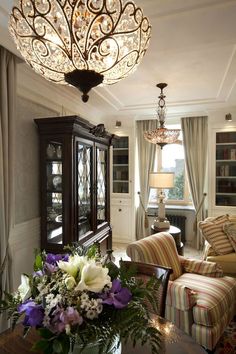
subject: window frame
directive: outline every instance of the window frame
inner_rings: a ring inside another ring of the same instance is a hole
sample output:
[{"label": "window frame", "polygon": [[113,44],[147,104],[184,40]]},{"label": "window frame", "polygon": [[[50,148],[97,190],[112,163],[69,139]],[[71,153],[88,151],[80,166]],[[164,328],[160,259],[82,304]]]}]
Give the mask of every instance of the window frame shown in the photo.
[{"label": "window frame", "polygon": [[[190,192],[188,179],[187,174],[185,156],[184,159],[184,184],[183,199],[181,200],[168,199],[167,197],[165,200],[165,204],[168,205],[192,206],[193,204],[191,200],[189,198]],[[157,145],[156,147],[155,160],[155,170],[160,171],[161,171],[162,161],[162,151],[161,147]],[[156,190],[156,194],[157,198],[156,198],[155,202],[148,202],[148,208],[152,208],[157,206],[158,204],[158,190]],[[179,140],[173,144],[182,145],[183,147],[183,142],[182,140]],[[150,192],[149,194],[149,201],[150,199]]]}]

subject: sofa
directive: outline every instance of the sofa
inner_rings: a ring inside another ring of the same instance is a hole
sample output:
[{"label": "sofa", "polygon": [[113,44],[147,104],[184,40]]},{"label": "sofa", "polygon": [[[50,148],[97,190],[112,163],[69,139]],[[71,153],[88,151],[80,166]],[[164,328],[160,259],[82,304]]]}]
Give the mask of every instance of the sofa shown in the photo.
[{"label": "sofa", "polygon": [[228,276],[223,276],[222,268],[216,263],[200,260],[188,259],[178,255],[174,239],[168,232],[160,232],[129,244],[127,248],[126,252],[132,261],[156,264],[172,268],[173,272],[169,280],[166,302],[166,306],[165,317],[192,337],[198,343],[210,351],[214,349],[220,337],[235,314],[236,292],[236,279]]},{"label": "sofa", "polygon": [[221,215],[217,217],[210,217],[206,218],[203,222],[199,222],[199,227],[205,240],[204,250],[203,255],[203,259],[210,262],[215,262],[219,264],[222,268],[225,275],[236,277],[236,216],[225,215]]}]

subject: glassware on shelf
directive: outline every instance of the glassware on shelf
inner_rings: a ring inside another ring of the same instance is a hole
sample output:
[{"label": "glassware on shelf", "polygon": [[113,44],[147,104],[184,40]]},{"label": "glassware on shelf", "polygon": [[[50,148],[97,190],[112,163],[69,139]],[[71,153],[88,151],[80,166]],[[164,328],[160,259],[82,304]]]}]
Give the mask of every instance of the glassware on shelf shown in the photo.
[{"label": "glassware on shelf", "polygon": [[62,186],[62,177],[61,175],[57,175],[53,177],[52,180],[53,187],[57,190],[61,190]]},{"label": "glassware on shelf", "polygon": [[56,151],[55,146],[53,144],[49,143],[47,146],[46,153],[47,151],[47,157],[51,159],[55,157]]},{"label": "glassware on shelf", "polygon": [[58,145],[56,149],[56,155],[58,159],[61,159],[62,157],[62,149],[61,145]]},{"label": "glassware on shelf", "polygon": [[55,211],[53,207],[47,207],[47,221],[55,221],[56,217],[58,216],[57,212]]}]

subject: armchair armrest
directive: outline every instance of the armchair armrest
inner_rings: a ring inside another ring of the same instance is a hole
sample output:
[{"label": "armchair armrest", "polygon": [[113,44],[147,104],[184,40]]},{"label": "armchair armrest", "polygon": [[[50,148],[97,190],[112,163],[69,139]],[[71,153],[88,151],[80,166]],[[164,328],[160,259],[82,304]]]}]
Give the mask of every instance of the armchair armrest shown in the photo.
[{"label": "armchair armrest", "polygon": [[210,277],[214,277],[216,278],[223,277],[223,270],[221,266],[217,263],[194,259],[190,259],[180,256],[179,257],[183,271],[183,272],[192,273],[198,274]]},{"label": "armchair armrest", "polygon": [[166,301],[166,305],[168,305],[171,307],[177,308],[178,309],[184,311],[191,309],[196,303],[196,295],[197,293],[189,288],[180,284],[176,281],[169,281]]}]

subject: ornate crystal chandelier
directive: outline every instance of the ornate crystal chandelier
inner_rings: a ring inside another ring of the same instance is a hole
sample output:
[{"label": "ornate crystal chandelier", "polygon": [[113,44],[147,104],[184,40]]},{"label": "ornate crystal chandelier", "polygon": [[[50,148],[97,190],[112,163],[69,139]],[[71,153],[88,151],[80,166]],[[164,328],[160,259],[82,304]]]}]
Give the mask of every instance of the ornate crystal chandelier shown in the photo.
[{"label": "ornate crystal chandelier", "polygon": [[159,118],[158,122],[158,128],[154,130],[144,132],[144,137],[147,141],[158,145],[162,148],[167,144],[169,144],[173,143],[177,141],[180,133],[180,129],[168,129],[164,127],[166,112],[165,96],[163,93],[163,89],[168,86],[167,85],[166,83],[160,83],[156,85],[161,91],[159,98],[158,105],[157,113]]},{"label": "ornate crystal chandelier", "polygon": [[90,89],[102,83],[106,85],[113,84],[126,77],[135,70],[145,53],[149,43],[151,27],[147,18],[143,16],[143,11],[131,1],[115,0],[19,0],[19,7],[13,7],[9,25],[10,32],[20,52],[28,64],[38,73],[50,81],[62,84],[69,84],[75,86],[83,93],[82,98],[85,103],[88,99],[88,93]]}]

